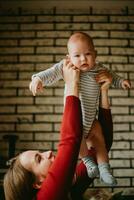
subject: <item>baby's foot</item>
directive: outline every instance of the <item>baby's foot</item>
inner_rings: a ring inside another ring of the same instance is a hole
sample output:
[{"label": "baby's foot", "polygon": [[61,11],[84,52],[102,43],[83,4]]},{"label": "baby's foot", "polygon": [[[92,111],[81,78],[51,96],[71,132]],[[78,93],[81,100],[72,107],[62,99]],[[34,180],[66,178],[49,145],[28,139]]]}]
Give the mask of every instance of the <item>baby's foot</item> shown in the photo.
[{"label": "baby's foot", "polygon": [[83,158],[82,159],[82,160],[85,165],[87,169],[87,173],[90,179],[91,178],[95,178],[98,174],[98,167],[94,161],[92,157],[88,156],[87,156]]},{"label": "baby's foot", "polygon": [[100,174],[100,180],[107,184],[112,186],[116,186],[117,185],[117,181],[114,176],[113,177],[110,171],[110,165],[107,163],[102,163],[98,165],[99,170]]}]

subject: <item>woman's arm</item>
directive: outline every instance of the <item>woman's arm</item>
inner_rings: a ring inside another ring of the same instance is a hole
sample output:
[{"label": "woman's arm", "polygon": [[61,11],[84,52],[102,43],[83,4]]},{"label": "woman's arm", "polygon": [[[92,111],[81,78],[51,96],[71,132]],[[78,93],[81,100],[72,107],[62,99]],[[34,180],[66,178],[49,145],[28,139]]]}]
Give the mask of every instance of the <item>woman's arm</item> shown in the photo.
[{"label": "woman's arm", "polygon": [[[99,115],[98,119],[100,122],[103,132],[107,148],[108,152],[112,144],[113,134],[113,126],[111,112],[108,97],[108,92],[109,86],[112,80],[112,79],[109,73],[105,71],[102,72],[101,71],[99,75],[96,79],[97,82],[102,83],[101,90],[101,94],[99,111]],[[76,200],[81,200],[83,199],[82,196],[84,192],[93,181],[93,179],[90,179],[87,175],[87,171],[85,166],[82,161],[77,167],[76,169],[75,178],[75,182],[72,187],[71,190],[71,192],[72,200],[78,199]],[[89,149],[89,153],[92,157],[95,156],[95,153],[93,149],[91,149],[90,151]]]},{"label": "woman's arm", "polygon": [[61,134],[60,144],[59,145],[57,155],[53,164],[42,186],[37,195],[37,199],[40,200],[61,200],[65,199],[67,194],[69,191],[76,166],[81,141],[82,133],[82,119],[80,101],[78,97],[78,84],[79,76],[78,72],[73,70],[69,64],[68,63],[65,69],[65,66],[63,70],[64,74],[64,79],[67,85],[68,93],[68,97],[67,95],[66,102],[63,117],[60,134]]}]

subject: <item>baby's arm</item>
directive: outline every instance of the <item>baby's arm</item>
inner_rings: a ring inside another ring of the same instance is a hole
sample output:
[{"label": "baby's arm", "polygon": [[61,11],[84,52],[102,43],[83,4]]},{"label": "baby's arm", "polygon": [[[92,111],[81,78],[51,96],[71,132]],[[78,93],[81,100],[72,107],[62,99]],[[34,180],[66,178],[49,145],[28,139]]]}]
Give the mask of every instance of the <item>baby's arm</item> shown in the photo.
[{"label": "baby's arm", "polygon": [[63,78],[62,72],[63,64],[63,60],[61,61],[60,62],[56,64],[52,67],[46,70],[45,70],[33,75],[32,77],[32,81],[31,81],[29,86],[30,90],[33,94],[35,96],[38,90],[42,90],[43,88],[43,86],[48,86],[52,85],[58,81],[58,80]]},{"label": "baby's arm", "polygon": [[99,70],[103,70],[101,71],[107,70],[112,76],[112,84],[116,87],[126,89],[130,89],[131,87],[131,82],[129,80],[125,79],[122,77],[118,75],[114,72],[111,70],[107,68],[102,64],[100,64],[100,66]]}]

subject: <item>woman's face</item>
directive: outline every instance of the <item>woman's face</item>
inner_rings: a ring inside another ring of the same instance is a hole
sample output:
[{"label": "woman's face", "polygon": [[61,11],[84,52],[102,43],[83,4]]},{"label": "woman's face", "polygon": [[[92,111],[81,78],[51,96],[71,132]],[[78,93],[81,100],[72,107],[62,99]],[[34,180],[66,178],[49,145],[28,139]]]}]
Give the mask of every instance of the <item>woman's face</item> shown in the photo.
[{"label": "woman's face", "polygon": [[33,173],[35,176],[37,180],[38,181],[43,182],[43,181],[47,175],[50,168],[55,158],[55,157],[52,152],[53,151],[48,151],[41,153],[43,152],[28,150],[30,151],[26,151],[21,154],[20,155],[20,162],[24,168],[31,172],[33,172]]}]

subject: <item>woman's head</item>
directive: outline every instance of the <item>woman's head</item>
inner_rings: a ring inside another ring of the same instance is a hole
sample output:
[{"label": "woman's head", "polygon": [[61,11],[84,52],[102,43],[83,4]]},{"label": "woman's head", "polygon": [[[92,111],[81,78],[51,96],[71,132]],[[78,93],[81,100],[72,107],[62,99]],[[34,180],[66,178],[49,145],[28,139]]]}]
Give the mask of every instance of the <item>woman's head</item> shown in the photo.
[{"label": "woman's head", "polygon": [[29,200],[33,198],[37,189],[39,189],[47,174],[49,170],[54,159],[54,156],[53,156],[51,151],[46,151],[48,152],[41,153],[37,151],[25,151],[11,160],[10,168],[8,170],[4,178],[4,189],[6,200],[20,200],[22,199]]}]

